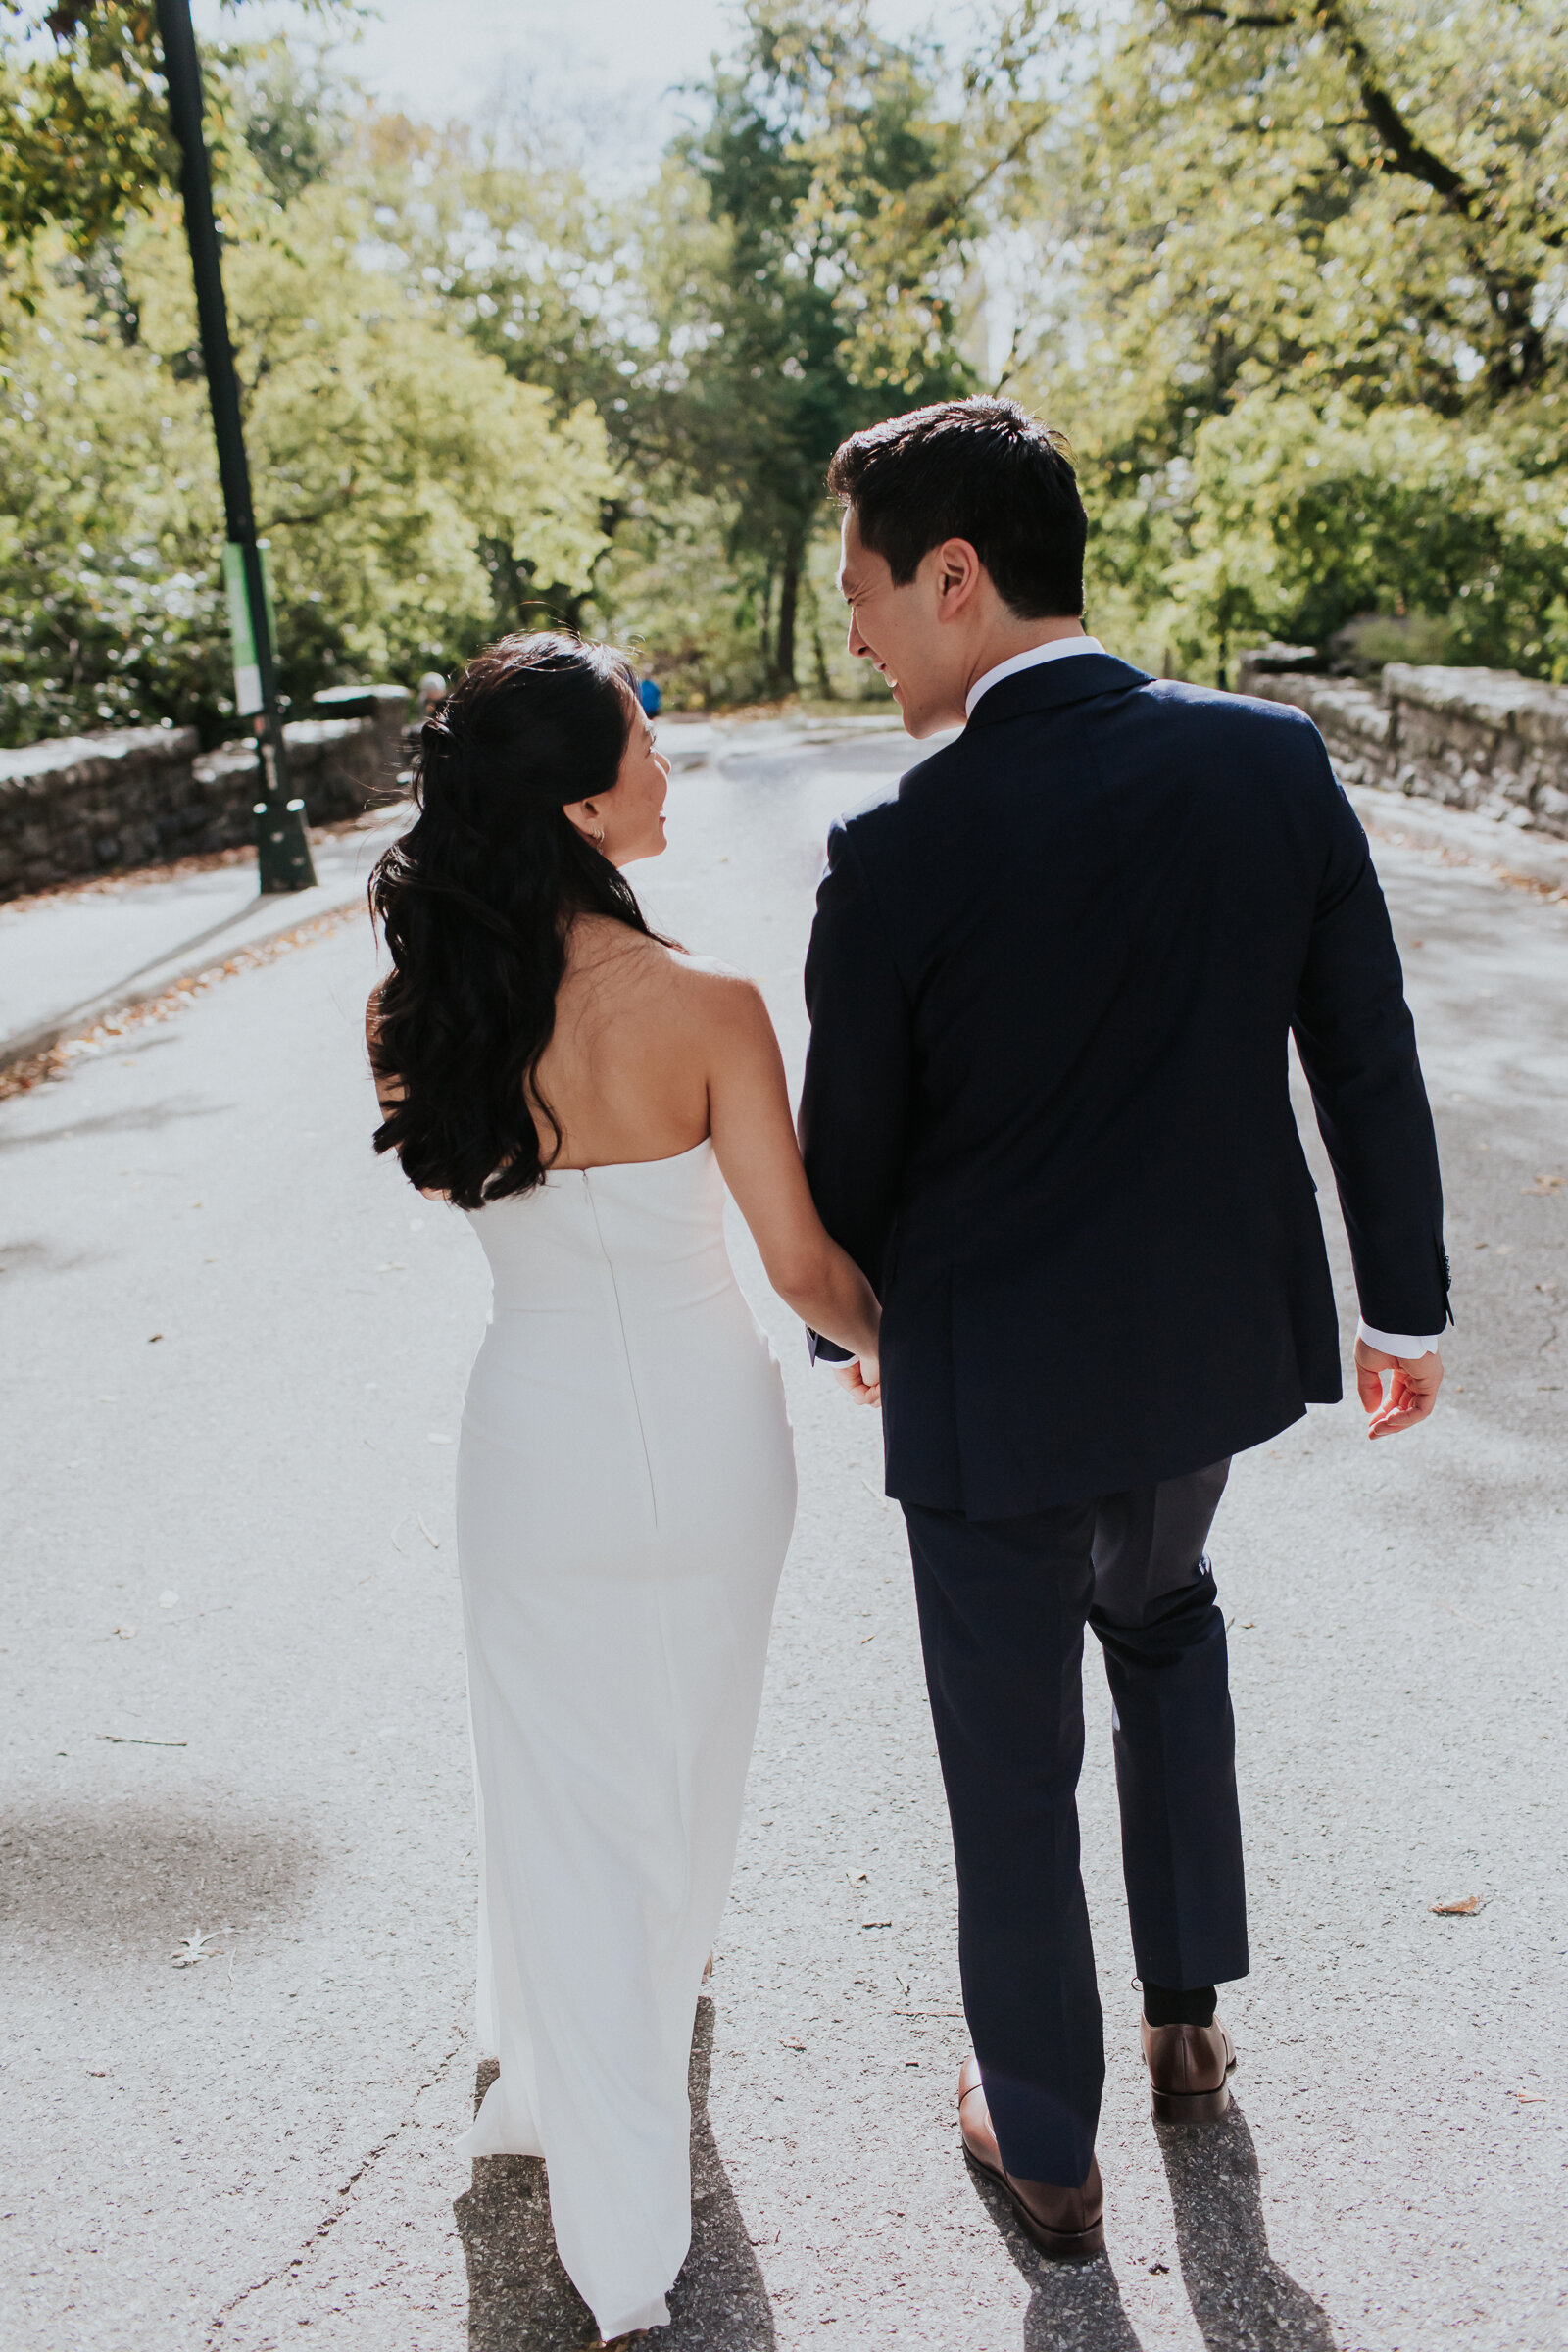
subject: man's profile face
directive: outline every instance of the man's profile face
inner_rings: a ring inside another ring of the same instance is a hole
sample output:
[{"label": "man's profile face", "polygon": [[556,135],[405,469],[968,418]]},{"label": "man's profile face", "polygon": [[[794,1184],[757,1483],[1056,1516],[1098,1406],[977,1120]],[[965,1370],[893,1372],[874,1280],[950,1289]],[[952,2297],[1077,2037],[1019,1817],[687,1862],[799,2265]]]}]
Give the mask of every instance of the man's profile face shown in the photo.
[{"label": "man's profile face", "polygon": [[913,579],[901,587],[894,582],[887,559],[863,546],[853,507],[844,516],[839,587],[850,609],[847,648],[853,657],[869,660],[885,677],[900,708],[906,732],[918,739],[951,722],[963,714],[962,652],[939,618],[943,550],[929,550]]}]

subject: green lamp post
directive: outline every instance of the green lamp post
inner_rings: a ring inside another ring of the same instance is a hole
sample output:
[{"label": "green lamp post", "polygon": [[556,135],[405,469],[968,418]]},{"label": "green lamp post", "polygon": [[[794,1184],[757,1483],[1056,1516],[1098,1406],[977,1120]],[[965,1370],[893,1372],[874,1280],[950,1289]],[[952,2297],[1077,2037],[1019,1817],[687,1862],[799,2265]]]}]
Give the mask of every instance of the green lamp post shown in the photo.
[{"label": "green lamp post", "polygon": [[259,742],[260,796],[256,805],[259,881],[263,893],[310,888],[316,881],[301,799],[290,796],[286,749],[276,694],[274,647],[263,552],[257,538],[233,353],[229,333],[204,127],[200,68],[188,0],[156,0],[172,128],[181,151],[180,184],[225,514],[224,579],[228,591],[237,710],[255,720]]}]

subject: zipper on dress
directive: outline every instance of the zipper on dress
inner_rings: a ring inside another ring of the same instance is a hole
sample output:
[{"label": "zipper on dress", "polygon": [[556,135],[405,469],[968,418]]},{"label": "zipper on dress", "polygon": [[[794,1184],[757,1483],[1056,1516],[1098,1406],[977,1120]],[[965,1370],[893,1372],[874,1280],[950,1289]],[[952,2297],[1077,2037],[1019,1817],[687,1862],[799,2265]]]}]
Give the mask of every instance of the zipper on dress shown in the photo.
[{"label": "zipper on dress", "polygon": [[594,1223],[596,1237],[611,1283],[621,1344],[623,1364],[643,1456],[651,1518],[656,1532],[659,1524],[657,1498],[650,1455],[631,1358],[622,1303],[612,1256],[604,1241],[589,1170],[577,1171],[581,1176],[585,1196]]}]

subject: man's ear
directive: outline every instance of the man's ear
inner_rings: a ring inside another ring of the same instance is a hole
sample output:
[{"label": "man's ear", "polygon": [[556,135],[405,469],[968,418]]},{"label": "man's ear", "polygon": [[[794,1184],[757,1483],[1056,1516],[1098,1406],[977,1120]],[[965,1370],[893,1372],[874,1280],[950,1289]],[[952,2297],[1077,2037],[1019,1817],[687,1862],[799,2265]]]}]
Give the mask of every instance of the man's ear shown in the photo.
[{"label": "man's ear", "polygon": [[972,543],[962,538],[952,538],[943,542],[936,552],[938,560],[937,586],[940,611],[944,617],[954,616],[969,608],[978,592],[984,568]]}]

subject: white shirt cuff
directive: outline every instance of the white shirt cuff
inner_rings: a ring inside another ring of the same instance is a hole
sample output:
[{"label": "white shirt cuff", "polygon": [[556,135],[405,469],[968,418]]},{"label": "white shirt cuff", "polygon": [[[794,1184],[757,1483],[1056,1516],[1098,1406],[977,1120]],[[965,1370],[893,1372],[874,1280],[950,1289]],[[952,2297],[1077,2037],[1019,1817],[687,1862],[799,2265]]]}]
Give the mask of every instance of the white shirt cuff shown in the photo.
[{"label": "white shirt cuff", "polygon": [[1444,1334],[1418,1335],[1386,1332],[1369,1326],[1363,1318],[1358,1318],[1356,1338],[1383,1353],[1402,1359],[1412,1359],[1437,1349]]}]

